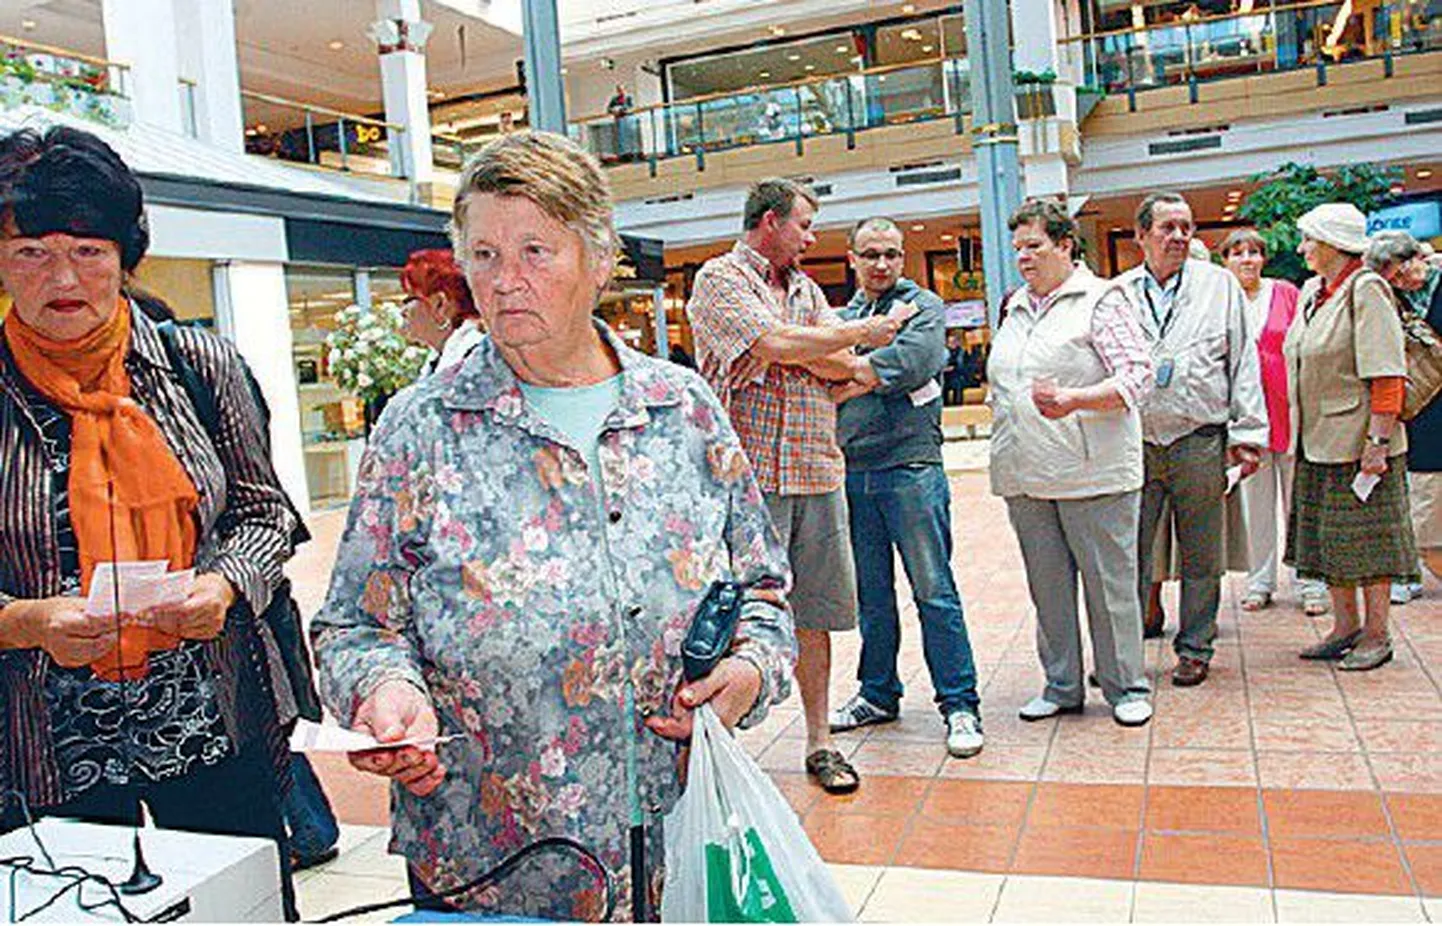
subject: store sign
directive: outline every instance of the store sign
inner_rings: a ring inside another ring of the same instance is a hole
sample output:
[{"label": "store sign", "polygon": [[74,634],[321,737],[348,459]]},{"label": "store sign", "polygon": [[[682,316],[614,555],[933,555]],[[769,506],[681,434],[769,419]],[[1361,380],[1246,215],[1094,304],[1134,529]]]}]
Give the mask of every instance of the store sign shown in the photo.
[{"label": "store sign", "polygon": [[1405,231],[1418,240],[1426,240],[1442,235],[1442,202],[1431,200],[1427,201],[1406,203],[1379,210],[1371,214],[1368,219],[1368,235],[1382,231]]},{"label": "store sign", "polygon": [[978,328],[987,325],[986,310],[986,303],[982,300],[966,300],[947,303],[945,308],[946,328]]}]

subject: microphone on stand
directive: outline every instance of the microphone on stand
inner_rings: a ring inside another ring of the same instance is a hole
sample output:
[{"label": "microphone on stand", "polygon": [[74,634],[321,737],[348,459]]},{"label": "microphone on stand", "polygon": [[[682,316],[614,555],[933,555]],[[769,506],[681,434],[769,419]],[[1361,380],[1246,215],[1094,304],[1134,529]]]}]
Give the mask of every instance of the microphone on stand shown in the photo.
[{"label": "microphone on stand", "polygon": [[[122,701],[127,716],[130,710],[130,692],[123,648],[121,642],[122,624],[117,534],[115,519],[115,502],[113,478],[107,478],[108,515],[112,557],[112,590],[114,617],[117,629],[116,646],[117,671],[120,677]],[[143,895],[161,886],[162,878],[150,869],[145,859],[140,834],[144,821],[144,804],[137,797],[139,817],[133,831],[133,868],[128,878],[114,887],[125,896]],[[130,773],[134,774],[135,764],[131,742],[122,724],[121,731]]]}]

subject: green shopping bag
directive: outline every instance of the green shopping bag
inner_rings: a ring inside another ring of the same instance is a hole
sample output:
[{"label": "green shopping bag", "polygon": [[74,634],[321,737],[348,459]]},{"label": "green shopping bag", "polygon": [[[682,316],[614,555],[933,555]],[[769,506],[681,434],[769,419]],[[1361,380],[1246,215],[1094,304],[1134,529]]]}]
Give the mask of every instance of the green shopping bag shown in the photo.
[{"label": "green shopping bag", "polygon": [[733,838],[724,843],[707,843],[706,848],[707,922],[750,923],[794,923],[798,921],[757,831],[754,827],[745,830],[744,835],[733,830]]}]

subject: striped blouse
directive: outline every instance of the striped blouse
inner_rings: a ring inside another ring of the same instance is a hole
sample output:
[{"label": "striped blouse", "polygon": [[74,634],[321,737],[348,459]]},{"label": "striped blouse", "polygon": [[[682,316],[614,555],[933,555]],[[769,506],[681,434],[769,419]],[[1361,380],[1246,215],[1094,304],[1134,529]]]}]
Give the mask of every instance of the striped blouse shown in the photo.
[{"label": "striped blouse", "polygon": [[[199,542],[196,569],[224,575],[253,615],[264,612],[292,550],[291,536],[298,523],[272,468],[262,418],[250,394],[240,358],[229,344],[206,332],[181,328],[177,345],[203,380],[213,385],[220,422],[214,442],[195,413],[152,322],[133,308],[131,346],[126,362],[134,399],[154,420],[198,489]],[[54,471],[69,461],[57,458],[52,428],[42,428],[47,415],[23,380],[8,352],[0,348],[0,509],[0,608],[17,598],[35,599],[76,593],[75,561],[64,549]],[[23,790],[33,807],[51,806],[74,796],[58,768],[55,736],[45,698],[56,664],[40,650],[0,651],[0,787]],[[228,620],[226,632],[200,646],[226,733],[233,744],[275,739],[274,731],[255,727],[276,725],[264,650],[254,621],[235,626]],[[240,676],[253,670],[259,680]]]}]

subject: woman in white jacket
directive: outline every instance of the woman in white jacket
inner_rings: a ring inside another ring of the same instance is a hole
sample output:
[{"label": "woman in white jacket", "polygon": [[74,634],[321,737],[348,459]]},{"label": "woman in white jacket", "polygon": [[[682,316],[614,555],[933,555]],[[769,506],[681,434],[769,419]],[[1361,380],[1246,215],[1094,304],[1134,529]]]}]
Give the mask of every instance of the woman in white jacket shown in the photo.
[{"label": "woman in white jacket", "polygon": [[1092,274],[1078,259],[1079,229],[1061,206],[1044,200],[1025,203],[1009,220],[1019,271],[1027,285],[1012,295],[994,340],[987,368],[994,414],[990,467],[992,492],[1006,499],[1009,516],[1020,543],[1037,620],[1037,645],[1047,680],[1044,692],[1020,709],[1022,720],[1038,720],[1082,709],[1085,692],[1077,599],[1078,573],[1084,586],[1098,681],[1118,724],[1140,727],[1151,719],[1150,690],[1144,671],[1141,616],[1136,584],[1139,500],[1143,477],[1140,406],[1155,384],[1154,368],[1137,316],[1123,289]]}]

